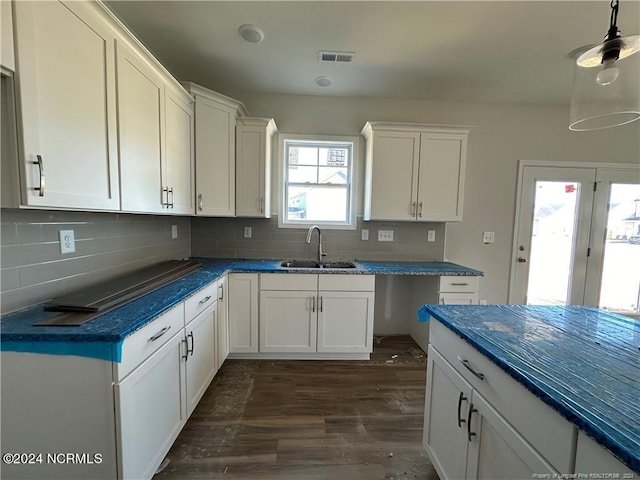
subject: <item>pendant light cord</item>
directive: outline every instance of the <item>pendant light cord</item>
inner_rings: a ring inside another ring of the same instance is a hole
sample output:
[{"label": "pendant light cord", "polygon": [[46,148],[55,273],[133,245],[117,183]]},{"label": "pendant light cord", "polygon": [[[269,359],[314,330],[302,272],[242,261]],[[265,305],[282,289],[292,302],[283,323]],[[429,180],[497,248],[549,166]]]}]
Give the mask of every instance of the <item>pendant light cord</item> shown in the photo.
[{"label": "pendant light cord", "polygon": [[611,9],[612,9],[610,21],[610,26],[605,40],[611,40],[619,37],[617,25],[617,19],[619,7],[619,0],[611,0]]}]

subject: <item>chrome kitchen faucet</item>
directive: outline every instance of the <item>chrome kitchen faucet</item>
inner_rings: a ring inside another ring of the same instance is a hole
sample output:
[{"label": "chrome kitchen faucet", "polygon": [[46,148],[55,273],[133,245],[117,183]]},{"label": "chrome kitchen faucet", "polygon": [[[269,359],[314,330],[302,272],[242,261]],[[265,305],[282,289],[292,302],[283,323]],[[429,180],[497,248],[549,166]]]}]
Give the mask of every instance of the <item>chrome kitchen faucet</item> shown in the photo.
[{"label": "chrome kitchen faucet", "polygon": [[322,251],[322,234],[320,228],[316,225],[314,225],[310,227],[310,228],[307,235],[306,241],[307,245],[311,243],[311,237],[314,229],[318,231],[318,247],[317,260],[319,263],[322,261],[322,257],[327,255],[326,253]]}]

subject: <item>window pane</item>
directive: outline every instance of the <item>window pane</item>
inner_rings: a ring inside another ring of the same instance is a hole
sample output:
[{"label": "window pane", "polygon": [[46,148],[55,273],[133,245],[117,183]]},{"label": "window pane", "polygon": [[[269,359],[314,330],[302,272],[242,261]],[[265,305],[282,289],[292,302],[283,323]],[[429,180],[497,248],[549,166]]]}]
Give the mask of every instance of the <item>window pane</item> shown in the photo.
[{"label": "window pane", "polygon": [[289,168],[288,175],[288,183],[318,183],[318,167],[302,166],[298,166],[293,168]]},{"label": "window pane", "polygon": [[287,215],[287,220],[305,220],[317,222],[325,221],[340,222],[347,222],[347,206],[348,208],[347,196],[348,192],[346,187],[340,188],[304,187],[290,186],[288,190]]},{"label": "window pane", "polygon": [[288,149],[288,161],[290,165],[318,165],[318,148],[314,147],[295,145],[290,145]]},{"label": "window pane", "polygon": [[349,148],[337,148],[333,147],[331,148],[319,148],[319,164],[324,166],[343,167],[348,166],[349,154]]},{"label": "window pane", "polygon": [[323,167],[319,167],[319,183],[342,184],[348,184],[348,172],[347,168]]},{"label": "window pane", "polygon": [[604,309],[612,310],[626,313],[640,313],[639,301],[640,297],[640,185],[628,184],[612,184],[610,196],[605,248],[599,306]]}]

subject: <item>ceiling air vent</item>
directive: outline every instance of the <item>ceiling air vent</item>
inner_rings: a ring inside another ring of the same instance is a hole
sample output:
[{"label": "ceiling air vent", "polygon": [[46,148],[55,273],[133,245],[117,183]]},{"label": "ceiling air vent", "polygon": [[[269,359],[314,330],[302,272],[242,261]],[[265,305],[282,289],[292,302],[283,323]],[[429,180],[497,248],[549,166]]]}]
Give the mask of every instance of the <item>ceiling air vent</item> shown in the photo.
[{"label": "ceiling air vent", "polygon": [[354,58],[355,52],[347,52],[325,51],[319,51],[319,61],[322,63],[352,63]]}]

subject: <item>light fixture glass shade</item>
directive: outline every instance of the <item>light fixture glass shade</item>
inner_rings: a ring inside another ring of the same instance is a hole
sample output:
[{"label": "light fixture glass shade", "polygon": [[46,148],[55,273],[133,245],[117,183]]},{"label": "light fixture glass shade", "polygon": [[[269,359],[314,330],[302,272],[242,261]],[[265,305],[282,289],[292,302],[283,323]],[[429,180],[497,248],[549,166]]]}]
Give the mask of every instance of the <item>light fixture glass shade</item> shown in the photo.
[{"label": "light fixture glass shade", "polygon": [[637,47],[640,43],[640,35],[620,38],[628,48],[623,48],[619,59],[614,62],[601,63],[601,53],[602,47],[596,47],[581,55],[576,61],[574,69],[574,83],[571,104],[569,129],[576,131],[586,131],[603,129],[626,124],[640,119],[640,52]]}]

